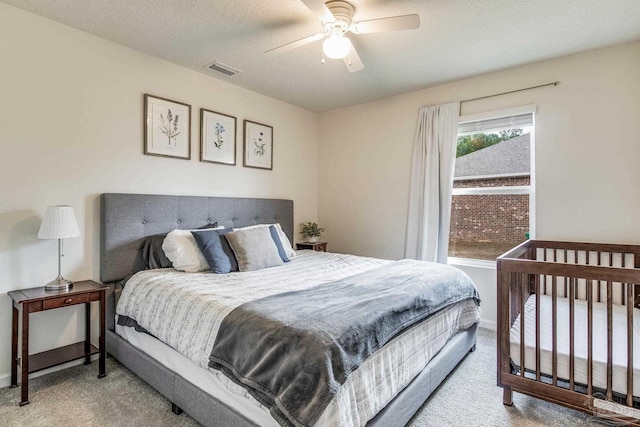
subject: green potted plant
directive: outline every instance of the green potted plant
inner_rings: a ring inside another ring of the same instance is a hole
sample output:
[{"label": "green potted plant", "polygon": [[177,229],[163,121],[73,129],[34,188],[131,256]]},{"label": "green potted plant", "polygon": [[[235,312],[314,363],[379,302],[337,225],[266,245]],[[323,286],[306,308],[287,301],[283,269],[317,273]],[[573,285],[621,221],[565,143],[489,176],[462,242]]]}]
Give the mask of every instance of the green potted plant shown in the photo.
[{"label": "green potted plant", "polygon": [[301,233],[304,238],[309,242],[317,242],[319,237],[321,236],[323,231],[325,231],[324,228],[319,227],[317,223],[313,222],[306,223],[301,223]]}]

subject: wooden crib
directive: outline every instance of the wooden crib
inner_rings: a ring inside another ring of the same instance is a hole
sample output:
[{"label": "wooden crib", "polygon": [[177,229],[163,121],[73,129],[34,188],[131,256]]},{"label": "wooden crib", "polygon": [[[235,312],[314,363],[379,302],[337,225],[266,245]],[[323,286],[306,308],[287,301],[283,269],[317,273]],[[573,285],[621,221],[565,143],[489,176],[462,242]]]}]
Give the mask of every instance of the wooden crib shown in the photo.
[{"label": "wooden crib", "polygon": [[630,245],[542,241],[531,240],[525,242],[497,259],[497,383],[503,390],[503,403],[511,406],[513,390],[522,393],[619,422],[640,426],[640,284],[640,246]]}]

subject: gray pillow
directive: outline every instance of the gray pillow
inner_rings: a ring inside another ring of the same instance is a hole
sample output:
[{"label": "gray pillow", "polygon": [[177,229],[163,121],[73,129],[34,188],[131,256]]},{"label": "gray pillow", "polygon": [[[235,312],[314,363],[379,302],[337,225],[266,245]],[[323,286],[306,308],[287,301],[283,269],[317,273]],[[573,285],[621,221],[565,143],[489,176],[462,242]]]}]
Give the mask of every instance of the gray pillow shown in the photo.
[{"label": "gray pillow", "polygon": [[172,268],[172,263],[166,256],[162,248],[162,244],[166,236],[166,233],[155,235],[145,238],[141,250],[143,259],[145,263],[145,269],[168,268]]},{"label": "gray pillow", "polygon": [[235,254],[239,269],[241,272],[258,270],[264,268],[272,267],[282,265],[283,261],[280,256],[276,245],[267,226],[261,228],[257,228],[233,231],[224,235]]}]

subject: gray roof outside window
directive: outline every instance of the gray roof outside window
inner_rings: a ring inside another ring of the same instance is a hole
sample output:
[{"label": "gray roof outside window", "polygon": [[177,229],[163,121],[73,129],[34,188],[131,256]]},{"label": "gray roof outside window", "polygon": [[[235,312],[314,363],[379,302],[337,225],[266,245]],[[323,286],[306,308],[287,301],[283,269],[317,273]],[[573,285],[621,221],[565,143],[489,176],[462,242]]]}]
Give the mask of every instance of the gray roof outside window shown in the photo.
[{"label": "gray roof outside window", "polygon": [[454,178],[473,177],[480,176],[487,177],[495,175],[521,175],[530,174],[530,134],[525,134],[499,143],[476,151],[460,157],[456,158]]}]

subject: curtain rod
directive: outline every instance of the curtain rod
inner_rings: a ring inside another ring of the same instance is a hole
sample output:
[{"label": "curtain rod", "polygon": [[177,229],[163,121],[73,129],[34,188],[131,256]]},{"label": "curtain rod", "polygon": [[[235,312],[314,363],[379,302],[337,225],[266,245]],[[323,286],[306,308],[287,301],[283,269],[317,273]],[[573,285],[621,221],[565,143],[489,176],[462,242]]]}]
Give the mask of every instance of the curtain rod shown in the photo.
[{"label": "curtain rod", "polygon": [[474,101],[494,97],[509,94],[524,91],[543,87],[550,86],[556,86],[561,82],[556,81],[554,82],[548,83],[530,87],[514,90],[485,96],[469,99],[467,99],[460,101],[462,103]]}]

